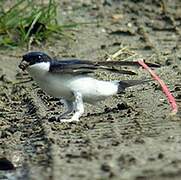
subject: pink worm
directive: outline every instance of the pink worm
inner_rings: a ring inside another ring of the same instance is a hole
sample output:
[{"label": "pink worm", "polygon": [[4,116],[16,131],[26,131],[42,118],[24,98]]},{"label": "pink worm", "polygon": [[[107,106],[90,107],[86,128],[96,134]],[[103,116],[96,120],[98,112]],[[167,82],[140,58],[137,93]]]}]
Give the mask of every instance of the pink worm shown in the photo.
[{"label": "pink worm", "polygon": [[170,104],[172,109],[172,113],[175,114],[178,112],[178,107],[176,101],[174,97],[171,93],[167,86],[153,70],[145,64],[143,60],[139,60],[138,62],[143,68],[149,72],[156,81],[158,81],[158,82],[162,88],[162,90],[166,96]]}]

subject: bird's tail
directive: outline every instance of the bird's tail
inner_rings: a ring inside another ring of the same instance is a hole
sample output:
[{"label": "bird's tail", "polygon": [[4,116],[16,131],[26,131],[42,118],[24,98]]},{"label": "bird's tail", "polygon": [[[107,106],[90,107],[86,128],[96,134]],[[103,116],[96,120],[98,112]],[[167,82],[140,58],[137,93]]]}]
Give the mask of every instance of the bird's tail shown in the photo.
[{"label": "bird's tail", "polygon": [[154,80],[149,79],[147,80],[127,80],[119,81],[118,84],[119,82],[118,89],[118,93],[117,91],[118,94],[124,91],[126,88],[137,85],[142,84],[153,81]]}]

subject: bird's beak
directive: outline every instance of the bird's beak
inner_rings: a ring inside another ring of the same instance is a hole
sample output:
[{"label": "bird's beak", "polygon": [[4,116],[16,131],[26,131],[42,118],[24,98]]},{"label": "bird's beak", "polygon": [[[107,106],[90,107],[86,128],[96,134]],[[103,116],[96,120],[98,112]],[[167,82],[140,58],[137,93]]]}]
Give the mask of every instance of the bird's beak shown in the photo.
[{"label": "bird's beak", "polygon": [[24,71],[29,65],[30,64],[26,61],[22,60],[20,64],[19,63],[19,68],[23,70]]}]

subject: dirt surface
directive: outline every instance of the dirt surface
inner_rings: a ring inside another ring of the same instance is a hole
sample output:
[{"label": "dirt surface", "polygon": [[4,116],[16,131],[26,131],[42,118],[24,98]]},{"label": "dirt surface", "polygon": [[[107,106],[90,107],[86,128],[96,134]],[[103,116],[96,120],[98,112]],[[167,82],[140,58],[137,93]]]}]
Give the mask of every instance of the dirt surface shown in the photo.
[{"label": "dirt surface", "polygon": [[[124,94],[110,98],[96,106],[86,106],[86,112],[79,123],[64,123],[56,122],[53,116],[59,114],[63,111],[63,107],[57,99],[48,96],[39,89],[35,82],[23,83],[17,83],[28,76],[21,73],[17,66],[21,59],[21,55],[28,51],[24,49],[7,50],[0,50],[0,144],[0,169],[8,169],[0,171],[0,179],[21,180],[34,179],[38,180],[81,179],[85,180],[90,179],[104,180],[109,179],[129,180],[158,179],[181,179],[181,117],[180,112],[175,116],[170,115],[171,109],[159,86],[155,82],[131,88]],[[32,47],[32,50],[42,50],[53,56],[64,57],[76,57],[84,59],[104,60],[108,54],[112,54],[121,48],[130,49],[122,54],[120,58],[124,59],[130,56],[129,52],[134,52],[151,62],[161,63],[162,67],[156,70],[159,75],[168,85],[180,105],[181,99],[181,34],[180,26],[181,18],[181,0],[149,1],[144,0],[134,1],[104,0],[100,1],[88,0],[79,0],[75,1],[59,1],[59,22],[90,22],[89,24],[79,26],[74,32],[74,40],[65,37],[60,40],[54,40],[53,44],[48,42],[40,47]],[[143,69],[132,69],[138,74],[130,78],[139,79],[143,77],[150,77]],[[111,75],[112,78],[126,79],[131,77]],[[101,78],[107,79],[108,74],[101,74]],[[129,60],[136,59],[133,55]]]}]

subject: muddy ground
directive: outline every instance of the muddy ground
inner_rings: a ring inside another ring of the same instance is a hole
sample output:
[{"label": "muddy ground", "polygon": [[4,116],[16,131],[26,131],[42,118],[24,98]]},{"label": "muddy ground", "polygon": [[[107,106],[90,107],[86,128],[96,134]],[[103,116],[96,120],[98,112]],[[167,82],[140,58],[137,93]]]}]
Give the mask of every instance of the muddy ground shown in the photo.
[{"label": "muddy ground", "polygon": [[[9,171],[0,171],[0,179],[26,180],[33,179],[40,180],[95,179],[99,180],[107,179],[134,180],[151,179],[181,179],[181,117],[180,112],[175,116],[170,115],[171,109],[159,86],[154,82],[128,89],[125,94],[113,97],[95,106],[86,105],[86,112],[80,122],[71,124],[56,122],[53,116],[60,114],[64,109],[58,100],[44,94],[37,86],[35,82],[23,83],[16,83],[27,77],[17,68],[21,55],[27,52],[26,48],[18,48],[14,50],[0,49],[0,61],[1,65],[0,86],[0,169],[5,168]],[[60,22],[91,22],[88,24],[82,25],[72,32],[74,36],[74,40],[67,38],[44,43],[40,47],[32,46],[32,50],[40,50],[48,52],[51,56],[66,57],[76,57],[84,59],[103,60],[109,55],[122,48],[130,49],[124,52],[119,59],[127,58],[133,51],[149,61],[159,63],[163,66],[156,70],[160,77],[165,81],[176,98],[179,106],[181,101],[181,41],[180,37],[181,7],[180,0],[150,1],[145,0],[133,1],[105,0],[100,1],[88,0],[78,0],[73,2],[69,1],[58,1],[59,17]],[[132,69],[138,74],[132,78],[137,79],[151,76],[142,69]],[[123,79],[130,78],[126,76],[116,76],[116,78]],[[101,74],[101,78],[107,79],[106,74]],[[136,56],[128,58],[132,61]]]}]

